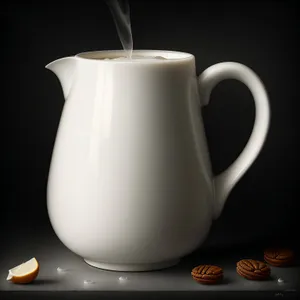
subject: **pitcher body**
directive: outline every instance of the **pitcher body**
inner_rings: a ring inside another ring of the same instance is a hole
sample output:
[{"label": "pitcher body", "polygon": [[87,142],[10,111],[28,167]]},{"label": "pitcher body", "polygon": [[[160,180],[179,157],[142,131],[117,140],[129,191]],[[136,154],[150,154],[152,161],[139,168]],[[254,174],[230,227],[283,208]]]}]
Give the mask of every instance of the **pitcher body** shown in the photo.
[{"label": "pitcher body", "polygon": [[[62,242],[71,250],[93,266],[114,270],[136,271],[157,269],[175,264],[182,257],[190,253],[202,244],[208,233],[218,205],[218,189],[224,182],[215,182],[212,174],[201,114],[201,99],[199,95],[199,84],[195,68],[195,60],[193,55],[179,52],[165,51],[157,54],[168,58],[164,60],[147,60],[136,62],[104,60],[105,57],[123,56],[119,51],[85,53],[50,64],[47,67],[57,74],[62,84],[65,98],[65,102],[57,134],[50,167],[47,195],[47,204],[50,220],[54,230]],[[140,51],[145,55],[156,55],[151,51]]]},{"label": "pitcher body", "polygon": [[148,63],[96,62],[80,58],[75,61],[73,82],[67,96],[57,134],[49,176],[48,191],[48,211],[53,228],[64,244],[73,251],[88,261],[111,264],[153,264],[176,260],[194,250],[201,242],[208,232],[212,218],[212,184],[211,173],[201,117],[199,113],[199,100],[194,58],[187,61]]}]

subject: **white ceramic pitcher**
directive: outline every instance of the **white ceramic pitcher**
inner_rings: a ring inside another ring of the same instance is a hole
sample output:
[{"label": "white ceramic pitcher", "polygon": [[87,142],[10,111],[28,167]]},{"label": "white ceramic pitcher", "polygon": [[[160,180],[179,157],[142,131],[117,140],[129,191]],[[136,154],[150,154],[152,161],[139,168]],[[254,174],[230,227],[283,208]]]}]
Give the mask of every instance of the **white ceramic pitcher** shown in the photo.
[{"label": "white ceramic pitcher", "polygon": [[[106,51],[88,52],[57,60],[45,66],[57,75],[62,85],[65,102],[58,130],[49,173],[47,206],[51,224],[58,237],[69,249],[83,258],[90,265],[105,269],[123,271],[144,271],[164,268],[176,264],[180,258],[190,253],[200,246],[208,234],[212,221],[220,215],[228,194],[257,157],[264,143],[269,125],[270,112],[266,90],[257,75],[246,66],[233,62],[219,63],[208,68],[197,79],[194,56],[188,53],[169,51],[138,50],[133,55],[166,57],[166,60],[104,60],[125,55],[120,51]],[[212,172],[202,119],[197,108],[208,104],[210,94],[214,86],[224,79],[236,79],[244,83],[252,93],[256,109],[256,117],[252,133],[244,150],[232,165],[221,174],[214,176]]]}]

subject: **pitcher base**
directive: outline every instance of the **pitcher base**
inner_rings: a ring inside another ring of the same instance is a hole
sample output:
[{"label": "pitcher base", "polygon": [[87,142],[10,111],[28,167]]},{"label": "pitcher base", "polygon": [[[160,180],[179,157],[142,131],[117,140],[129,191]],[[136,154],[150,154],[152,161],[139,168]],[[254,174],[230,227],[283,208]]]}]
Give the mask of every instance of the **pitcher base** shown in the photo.
[{"label": "pitcher base", "polygon": [[96,262],[85,259],[84,260],[85,262],[90,265],[97,268],[106,270],[117,271],[132,272],[147,271],[151,271],[163,269],[168,268],[174,266],[179,263],[180,259],[172,260],[158,263],[140,264],[112,264],[108,263]]}]

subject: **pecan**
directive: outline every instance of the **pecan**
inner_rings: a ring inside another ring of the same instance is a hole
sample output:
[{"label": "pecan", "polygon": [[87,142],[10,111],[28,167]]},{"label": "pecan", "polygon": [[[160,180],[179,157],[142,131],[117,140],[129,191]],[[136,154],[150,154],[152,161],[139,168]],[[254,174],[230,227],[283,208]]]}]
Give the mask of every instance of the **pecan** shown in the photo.
[{"label": "pecan", "polygon": [[242,259],[244,260],[240,260],[237,264],[237,268],[236,269],[238,274],[243,277],[250,280],[264,280],[270,277],[270,273],[271,271],[269,267],[263,262],[251,259]]},{"label": "pecan", "polygon": [[194,280],[200,283],[209,284],[214,284],[221,280],[223,277],[223,271],[220,267],[212,265],[200,265],[194,268],[193,267],[191,274]]},{"label": "pecan", "polygon": [[264,259],[268,264],[279,267],[290,265],[293,263],[294,259],[294,253],[292,250],[285,248],[269,248],[264,251]]}]

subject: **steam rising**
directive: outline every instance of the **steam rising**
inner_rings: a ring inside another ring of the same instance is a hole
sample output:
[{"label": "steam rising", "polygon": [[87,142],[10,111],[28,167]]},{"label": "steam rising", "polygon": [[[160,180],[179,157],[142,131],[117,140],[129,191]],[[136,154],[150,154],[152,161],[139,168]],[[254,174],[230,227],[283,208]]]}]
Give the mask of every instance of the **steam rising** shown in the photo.
[{"label": "steam rising", "polygon": [[129,4],[127,0],[105,0],[112,14],[117,30],[120,40],[126,55],[128,59],[131,59],[132,55],[133,47],[133,42],[131,26],[130,15],[130,11]]}]

